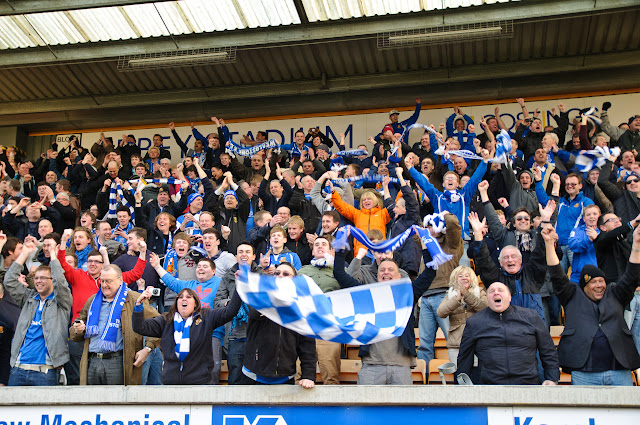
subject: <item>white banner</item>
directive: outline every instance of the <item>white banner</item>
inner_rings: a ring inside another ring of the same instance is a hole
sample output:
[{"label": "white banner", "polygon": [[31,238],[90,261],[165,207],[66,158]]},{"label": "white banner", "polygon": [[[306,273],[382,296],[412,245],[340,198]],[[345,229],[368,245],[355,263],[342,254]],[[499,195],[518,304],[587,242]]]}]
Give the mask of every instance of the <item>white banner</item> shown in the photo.
[{"label": "white banner", "polygon": [[[278,119],[250,122],[227,123],[233,140],[237,143],[241,142],[243,135],[248,135],[253,139],[259,130],[266,131],[268,140],[272,138],[284,143],[292,143],[296,130],[301,129],[306,133],[311,128],[317,127],[336,143],[340,140],[340,133],[345,133],[347,149],[355,148],[361,144],[365,144],[371,152],[372,146],[366,143],[367,138],[377,135],[389,121],[388,113],[359,114],[292,119]],[[612,105],[609,114],[612,124],[617,125],[628,120],[630,116],[640,113],[640,93],[527,102],[526,105],[531,116],[536,108],[540,108],[543,124],[555,125],[550,109],[555,108],[558,114],[558,103],[564,103],[572,120],[582,108],[594,106],[599,110],[603,102],[610,101]],[[165,146],[170,148],[174,165],[183,156],[167,126],[155,128],[105,132],[106,136],[112,137],[115,143],[119,143],[123,134],[131,134],[135,136],[144,154],[152,144],[154,134],[162,135]],[[476,131],[480,133],[479,118],[493,116],[495,107],[500,106],[500,115],[506,126],[513,130],[515,122],[522,117],[521,109],[514,99],[514,103],[461,107],[462,111],[475,121]],[[426,125],[434,124],[436,128],[454,112],[452,108],[422,110],[417,122]],[[189,126],[176,127],[177,134],[192,148],[195,140]],[[99,138],[99,132],[82,133],[83,147],[90,148]],[[213,123],[209,125],[199,125],[195,127],[206,137],[208,133],[217,131]],[[410,145],[417,142],[422,134],[421,129],[415,129],[409,136]],[[414,111],[401,111],[400,116],[401,121],[410,117]],[[224,111],[219,111],[219,116],[224,117]],[[333,152],[338,149],[334,145]]]}]

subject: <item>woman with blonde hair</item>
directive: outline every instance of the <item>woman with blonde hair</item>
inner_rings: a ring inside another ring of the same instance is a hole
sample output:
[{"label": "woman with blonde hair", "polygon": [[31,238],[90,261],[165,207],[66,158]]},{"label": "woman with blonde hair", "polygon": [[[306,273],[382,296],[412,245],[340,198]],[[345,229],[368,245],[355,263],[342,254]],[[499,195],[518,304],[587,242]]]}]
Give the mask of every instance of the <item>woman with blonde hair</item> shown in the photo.
[{"label": "woman with blonde hair", "polygon": [[487,300],[484,288],[480,288],[477,276],[471,268],[464,266],[459,266],[453,270],[450,276],[448,293],[441,303],[437,310],[438,316],[442,318],[449,318],[450,327],[448,332],[447,345],[450,362],[457,364],[457,360],[460,343],[465,326],[467,318],[487,307]]},{"label": "woman with blonde hair", "polygon": [[[360,209],[356,209],[353,205],[350,205],[343,201],[342,196],[335,190],[332,191],[331,199],[336,211],[350,221],[354,223],[355,227],[363,231],[365,234],[374,229],[380,230],[386,239],[386,225],[391,221],[391,217],[387,208],[382,206],[374,191],[370,190],[366,190],[362,195],[360,199]],[[365,247],[359,242],[354,240],[354,254],[357,254],[359,249]],[[392,207],[396,204],[392,203],[388,206]]]}]

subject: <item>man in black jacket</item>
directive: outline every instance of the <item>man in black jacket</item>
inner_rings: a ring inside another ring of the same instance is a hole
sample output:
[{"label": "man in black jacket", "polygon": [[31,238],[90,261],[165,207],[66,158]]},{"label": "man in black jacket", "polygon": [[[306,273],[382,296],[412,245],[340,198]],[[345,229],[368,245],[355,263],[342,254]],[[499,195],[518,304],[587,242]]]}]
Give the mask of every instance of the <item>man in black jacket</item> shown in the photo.
[{"label": "man in black jacket", "polygon": [[[298,384],[304,388],[313,388],[315,384],[316,366],[317,360],[315,339],[301,335],[291,330],[287,329],[272,321],[253,308],[249,306],[249,320],[247,330],[242,372],[249,378],[252,384],[293,384],[296,371],[296,361],[300,358],[301,378]],[[285,262],[277,266],[274,275],[278,277],[292,277],[296,275],[296,269],[289,263]]]},{"label": "man in black jacket", "polygon": [[488,308],[468,318],[462,337],[457,363],[457,372],[471,376],[471,371],[474,361],[474,355],[477,356],[481,370],[481,375],[477,384],[520,385],[540,385],[536,352],[538,352],[544,369],[544,381],[541,385],[555,385],[560,377],[558,356],[551,337],[543,321],[534,310],[517,306],[511,304],[511,293],[508,286],[500,282],[494,282],[489,285],[487,292]]},{"label": "man in black jacket", "polygon": [[598,221],[599,235],[593,242],[596,251],[596,255],[598,266],[605,274],[605,279],[608,283],[617,282],[619,278],[624,272],[628,264],[628,260],[631,252],[631,244],[628,237],[640,223],[640,215],[628,222],[623,223],[620,217],[612,213],[608,213],[599,217]]},{"label": "man in black jacket", "polygon": [[633,231],[633,243],[626,271],[616,283],[607,284],[604,272],[593,265],[585,265],[582,270],[579,283],[580,288],[570,282],[560,266],[554,247],[556,235],[554,229],[547,223],[542,233],[545,241],[547,262],[555,292],[564,308],[566,322],[558,348],[560,364],[565,372],[571,372],[573,385],[610,385],[633,386],[631,371],[640,367],[640,357],[623,316],[625,307],[633,298],[635,289],[640,283],[640,226]]}]

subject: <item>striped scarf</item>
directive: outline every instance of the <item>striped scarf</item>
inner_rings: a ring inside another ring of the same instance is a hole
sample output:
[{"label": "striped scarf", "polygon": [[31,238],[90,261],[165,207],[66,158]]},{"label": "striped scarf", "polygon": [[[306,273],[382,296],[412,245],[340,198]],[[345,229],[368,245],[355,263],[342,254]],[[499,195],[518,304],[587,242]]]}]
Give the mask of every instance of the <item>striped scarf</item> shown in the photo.
[{"label": "striped scarf", "polygon": [[332,244],[336,251],[345,249],[349,249],[349,245],[347,235],[347,229],[350,229],[350,234],[358,241],[371,251],[383,253],[398,250],[413,234],[417,234],[422,240],[431,255],[432,260],[424,266],[438,270],[438,266],[443,264],[450,260],[453,256],[444,252],[436,239],[432,237],[428,229],[424,229],[414,225],[409,228],[399,235],[393,238],[385,240],[379,243],[375,244],[369,239],[363,231],[353,226],[347,225],[337,231],[336,236]]},{"label": "striped scarf", "polygon": [[[121,317],[123,306],[126,300],[128,289],[126,284],[122,283],[115,296],[108,315],[107,322],[100,337],[99,347],[109,352],[113,352],[117,350],[117,337],[118,331],[121,327]],[[103,295],[101,287],[94,298],[89,308],[85,332],[85,338],[90,338],[99,334],[99,320],[100,312],[103,300]]]},{"label": "striped scarf", "polygon": [[[107,214],[104,216],[103,220],[112,219],[118,218],[116,213],[119,203],[128,208],[130,212],[132,221],[136,220],[134,215],[135,209],[129,202],[124,195],[120,184],[114,181],[111,185],[109,199],[109,205]],[[120,198],[120,202],[118,202],[118,197]]]},{"label": "striped scarf", "polygon": [[180,314],[176,312],[174,315],[174,331],[175,353],[180,362],[184,362],[189,353],[190,347],[190,330],[193,320],[193,316],[188,317],[185,321]]}]

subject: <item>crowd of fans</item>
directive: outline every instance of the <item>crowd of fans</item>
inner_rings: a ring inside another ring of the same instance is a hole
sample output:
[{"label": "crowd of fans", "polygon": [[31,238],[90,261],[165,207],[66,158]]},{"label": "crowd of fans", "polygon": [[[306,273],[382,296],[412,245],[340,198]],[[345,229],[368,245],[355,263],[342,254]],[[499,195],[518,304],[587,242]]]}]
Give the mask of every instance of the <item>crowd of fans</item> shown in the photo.
[{"label": "crowd of fans", "polygon": [[[230,385],[298,383],[307,389],[314,386],[317,364],[324,384],[340,384],[340,362],[345,352],[339,343],[302,336],[275,323],[241,301],[235,289],[240,265],[248,265],[253,272],[281,277],[310,276],[323,292],[407,277],[412,280],[417,308],[402,336],[360,347],[359,384],[409,384],[416,359],[433,360],[437,328],[444,332],[451,361],[477,384],[556,384],[563,369],[577,385],[632,385],[632,373],[640,364],[640,114],[616,126],[608,119],[608,101],[594,114],[586,110],[571,121],[562,103],[552,110],[555,125],[544,126],[537,111],[530,115],[523,99],[517,99],[524,117],[509,131],[500,118],[499,108],[475,123],[457,107],[438,128],[432,126],[410,147],[406,128],[418,122],[421,104],[418,98],[414,114],[402,122],[394,109],[382,131],[356,147],[364,152],[345,152],[344,136],[336,143],[316,128],[296,131],[293,143],[269,149],[258,149],[267,139],[264,132],[242,140],[244,147],[257,147],[253,155],[244,157],[231,147],[225,121],[212,117],[218,131],[204,136],[192,125],[194,144],[187,147],[170,122],[173,139],[185,156],[174,159],[159,134],[144,156],[132,135],[116,144],[103,134],[91,147],[84,147],[74,138],[61,150],[55,144],[34,161],[12,146],[0,152],[2,213],[0,292],[0,385],[58,385],[218,384],[222,359],[227,359]],[[349,249],[333,250],[335,232],[348,224],[363,231],[374,244],[398,236],[413,226],[425,226],[451,259],[436,269],[424,266],[432,258],[423,240],[416,235],[391,252],[372,252],[353,238]],[[508,131],[512,148],[503,161],[495,160],[500,132]],[[604,158],[585,173],[583,155],[600,146]],[[565,325],[557,350],[548,327]],[[416,351],[414,329],[417,319],[420,345]]]}]

